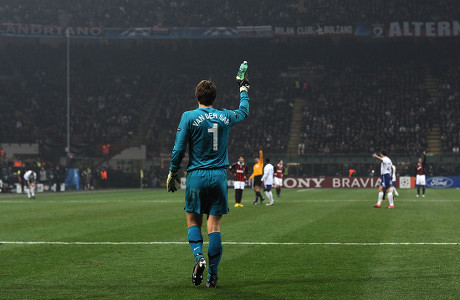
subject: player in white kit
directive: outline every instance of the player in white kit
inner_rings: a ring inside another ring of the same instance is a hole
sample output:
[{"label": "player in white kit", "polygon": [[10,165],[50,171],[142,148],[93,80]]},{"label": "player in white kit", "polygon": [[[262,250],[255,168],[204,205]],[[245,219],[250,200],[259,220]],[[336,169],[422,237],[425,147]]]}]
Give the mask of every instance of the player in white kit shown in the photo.
[{"label": "player in white kit", "polygon": [[388,195],[389,204],[386,208],[394,208],[393,195],[391,189],[391,177],[392,163],[385,150],[380,151],[381,156],[374,153],[373,157],[381,160],[381,182],[379,188],[378,202],[374,206],[374,208],[381,208],[381,202],[383,201],[384,189]]},{"label": "player in white kit", "polygon": [[273,165],[270,164],[270,159],[266,157],[265,162],[266,164],[264,168],[264,173],[261,180],[263,181],[264,185],[264,191],[269,201],[266,205],[270,206],[274,204],[273,193],[272,195],[271,189],[273,184],[274,170]]},{"label": "player in white kit", "polygon": [[35,198],[35,188],[37,175],[34,171],[30,170],[28,170],[24,175],[23,177],[25,182],[25,189],[27,193],[29,199],[33,198],[34,200]]},{"label": "player in white kit", "polygon": [[396,189],[395,187],[396,183],[396,169],[395,165],[392,165],[392,172],[391,185],[391,189],[394,194],[394,197],[398,197],[399,195],[399,194]]}]

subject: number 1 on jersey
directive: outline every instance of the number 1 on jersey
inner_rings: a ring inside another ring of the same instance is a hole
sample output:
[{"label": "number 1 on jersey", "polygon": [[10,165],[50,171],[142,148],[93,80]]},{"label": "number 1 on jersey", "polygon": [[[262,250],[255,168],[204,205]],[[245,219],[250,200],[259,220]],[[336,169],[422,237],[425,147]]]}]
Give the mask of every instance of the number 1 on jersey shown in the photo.
[{"label": "number 1 on jersey", "polygon": [[218,124],[213,124],[213,126],[212,127],[208,129],[208,133],[212,133],[213,137],[213,151],[217,151],[218,149]]}]

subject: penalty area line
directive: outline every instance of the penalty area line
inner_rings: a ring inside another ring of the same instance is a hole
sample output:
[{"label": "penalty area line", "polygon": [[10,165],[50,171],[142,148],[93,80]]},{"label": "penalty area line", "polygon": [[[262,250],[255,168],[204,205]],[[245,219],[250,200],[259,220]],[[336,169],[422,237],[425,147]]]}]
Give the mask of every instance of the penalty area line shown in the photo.
[{"label": "penalty area line", "polygon": [[[232,242],[221,242],[225,245],[281,245],[294,246],[298,245],[313,246],[317,245],[322,246],[389,246],[422,245],[460,245],[458,242]],[[30,245],[188,245],[188,242],[111,242],[74,242],[52,241],[0,241],[0,245],[5,244]],[[208,244],[206,241],[204,244]]]}]

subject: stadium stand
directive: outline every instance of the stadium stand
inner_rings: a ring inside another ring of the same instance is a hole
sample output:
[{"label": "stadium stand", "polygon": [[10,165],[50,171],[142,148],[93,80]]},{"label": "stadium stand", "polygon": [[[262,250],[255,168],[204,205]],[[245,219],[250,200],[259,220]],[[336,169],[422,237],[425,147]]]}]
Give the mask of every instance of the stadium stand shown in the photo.
[{"label": "stadium stand", "polygon": [[[233,108],[237,106],[234,79],[235,67],[243,57],[250,62],[251,96],[251,118],[231,132],[229,150],[231,161],[241,154],[251,158],[259,146],[263,146],[266,153],[281,156],[295,154],[305,158],[314,154],[344,154],[367,153],[386,148],[392,153],[418,154],[426,148],[432,151],[458,154],[460,144],[459,115],[460,73],[458,56],[460,44],[455,38],[433,39],[366,39],[339,37],[292,38],[278,37],[273,39],[120,41],[110,40],[72,40],[70,53],[71,137],[72,152],[81,157],[102,156],[100,145],[112,144],[115,150],[131,145],[147,144],[148,158],[167,157],[170,153],[181,112],[195,107],[193,87],[204,77],[216,82],[218,89],[217,108]],[[3,22],[71,26],[95,26],[124,28],[140,26],[214,26],[344,24],[414,20],[435,21],[456,19],[460,13],[460,7],[454,0],[432,1],[363,1],[303,0],[244,2],[240,0],[220,2],[200,0],[198,5],[189,1],[104,0],[71,2],[52,0],[0,1],[0,16]],[[53,158],[63,155],[66,136],[66,49],[64,40],[5,38],[0,48],[0,117],[2,121],[0,141],[17,142],[37,142],[44,157]],[[295,140],[294,153],[288,147]],[[150,172],[160,174],[165,171],[158,169]]]},{"label": "stadium stand", "polygon": [[[458,144],[458,126],[456,120],[458,115],[459,71],[448,53],[441,52],[445,61],[440,67],[426,59],[433,54],[428,42],[422,45],[428,49],[417,57],[411,55],[419,44],[411,42],[367,44],[345,42],[333,47],[328,41],[310,42],[309,46],[320,48],[328,47],[328,51],[307,50],[302,43],[296,51],[286,46],[263,54],[253,62],[256,70],[249,74],[253,83],[251,117],[244,126],[238,127],[230,138],[230,152],[252,153],[261,144],[271,153],[286,153],[293,108],[295,98],[306,99],[306,106],[302,108],[301,142],[305,145],[304,153],[351,153],[376,151],[382,147],[398,153],[418,153],[427,147],[427,134],[436,122],[442,130],[443,151],[451,152]],[[182,110],[194,108],[193,88],[201,78],[210,78],[217,83],[219,100],[216,106],[230,108],[236,107],[232,75],[236,59],[229,53],[229,61],[218,62],[216,66],[200,68],[204,63],[195,55],[181,57],[184,52],[204,53],[209,61],[218,61],[218,53],[228,47],[228,42],[217,45],[211,50],[206,42],[199,42],[193,45],[178,41],[169,43],[116,47],[108,45],[78,44],[72,49],[71,88],[71,120],[72,146],[94,153],[95,149],[84,145],[148,143],[151,156],[168,153],[175,133],[174,129],[180,117],[177,107]],[[13,142],[38,141],[44,145],[56,145],[65,140],[65,49],[62,45],[55,47],[44,45],[29,46],[11,45],[2,50],[2,64],[6,66],[0,85],[3,108],[0,112],[3,121],[2,138]],[[439,81],[440,103],[432,103],[424,83],[428,69]],[[389,57],[382,54],[391,51],[398,51],[398,57]],[[255,47],[248,55],[254,57],[263,46]],[[277,62],[270,65],[260,64],[262,60]],[[458,43],[450,42],[447,48],[458,47]]]},{"label": "stadium stand", "polygon": [[412,1],[408,0],[392,1],[368,0],[353,0],[347,1],[323,0],[307,1],[303,0],[271,1],[267,0],[250,2],[241,0],[223,1],[201,0],[197,1],[129,0],[101,0],[97,1],[85,0],[70,2],[55,0],[33,0],[15,1],[1,0],[0,5],[0,15],[3,22],[24,23],[47,25],[120,27],[178,26],[211,26],[276,25],[308,25],[317,23],[330,24],[350,24],[358,22],[384,22],[398,20],[438,20],[442,18],[450,19],[458,17],[460,9],[455,0],[432,1],[420,0]]},{"label": "stadium stand", "polygon": [[357,53],[355,59],[343,60],[343,63],[335,61],[325,66],[324,77],[314,82],[308,99],[308,103],[304,110],[305,138],[306,152],[323,152],[342,153],[373,152],[385,148],[394,153],[416,152],[426,148],[426,133],[430,126],[430,121],[426,108],[426,92],[423,85],[424,77],[424,67],[414,62],[402,62],[406,58],[402,55],[400,60],[384,60],[376,63],[374,56],[370,57],[361,56]]},{"label": "stadium stand", "polygon": [[438,73],[440,76],[439,101],[440,113],[440,123],[442,147],[442,152],[452,152],[459,155],[460,139],[460,124],[459,126],[460,113],[460,60],[453,60],[439,66]]},{"label": "stadium stand", "polygon": [[[148,91],[146,81],[150,82],[151,78],[141,77],[137,73],[143,70],[129,70],[132,61],[121,64],[115,62],[124,60],[122,51],[111,51],[111,56],[105,56],[106,47],[82,47],[75,48],[76,53],[72,60],[71,82],[71,132],[74,145],[113,143],[126,143],[130,136],[134,131],[138,122],[140,110],[134,107],[142,107],[147,98],[142,94]],[[34,47],[24,46],[4,48],[3,54],[14,73],[1,82],[1,101],[5,104],[0,114],[5,123],[2,137],[10,142],[38,141],[46,145],[59,145],[66,137],[66,65],[65,48],[36,45]],[[143,89],[136,88],[143,83]]]}]

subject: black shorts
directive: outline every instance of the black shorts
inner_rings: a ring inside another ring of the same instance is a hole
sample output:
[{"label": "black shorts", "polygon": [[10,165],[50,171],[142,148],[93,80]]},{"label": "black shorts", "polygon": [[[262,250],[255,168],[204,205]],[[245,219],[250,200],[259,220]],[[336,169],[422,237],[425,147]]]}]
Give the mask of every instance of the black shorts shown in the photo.
[{"label": "black shorts", "polygon": [[262,184],[261,177],[262,179],[262,175],[257,175],[259,176],[254,176],[254,186],[260,186]]}]

